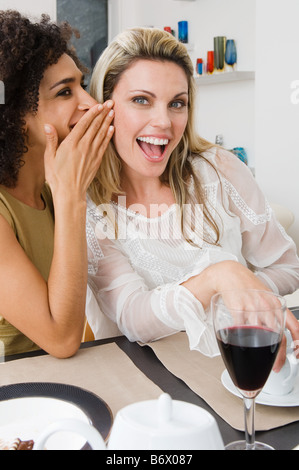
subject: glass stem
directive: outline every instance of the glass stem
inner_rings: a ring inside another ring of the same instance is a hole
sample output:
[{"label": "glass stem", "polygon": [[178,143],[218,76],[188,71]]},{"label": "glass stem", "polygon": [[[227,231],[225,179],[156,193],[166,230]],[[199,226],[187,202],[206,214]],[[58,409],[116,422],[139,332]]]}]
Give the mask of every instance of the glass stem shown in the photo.
[{"label": "glass stem", "polygon": [[255,399],[253,398],[247,398],[243,398],[244,403],[244,407],[245,427],[246,449],[247,450],[253,450],[255,446],[255,434],[254,419],[255,403]]}]

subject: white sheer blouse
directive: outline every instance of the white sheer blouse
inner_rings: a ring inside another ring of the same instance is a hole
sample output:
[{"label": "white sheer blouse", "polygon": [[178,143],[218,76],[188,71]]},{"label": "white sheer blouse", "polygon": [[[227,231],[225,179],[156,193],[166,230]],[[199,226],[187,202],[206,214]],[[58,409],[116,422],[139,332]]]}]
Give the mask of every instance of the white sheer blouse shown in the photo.
[{"label": "white sheer blouse", "polygon": [[[230,259],[237,260],[254,271],[256,275],[274,291],[284,295],[292,292],[299,287],[299,262],[294,243],[279,224],[246,165],[229,152],[214,149],[205,154],[218,171],[218,176],[213,168],[203,158],[193,157],[192,163],[204,186],[205,194],[209,202],[209,208],[220,229],[220,248],[201,240],[201,211],[195,214],[196,232],[187,216],[187,236],[192,236],[196,246],[191,245],[181,234],[179,215],[175,203],[160,215],[148,218],[119,204],[112,204],[107,207],[98,207],[88,198],[87,229],[89,264],[89,286],[96,298],[101,311],[132,341],[148,342],[182,330],[187,332],[191,349],[198,349],[204,354],[212,356],[218,353],[210,313],[204,310],[200,302],[181,283],[203,270],[211,264]],[[86,313],[91,326],[96,324],[97,320]],[[117,222],[118,235],[116,240],[112,220]],[[203,224],[203,230],[212,236],[208,224]]]}]

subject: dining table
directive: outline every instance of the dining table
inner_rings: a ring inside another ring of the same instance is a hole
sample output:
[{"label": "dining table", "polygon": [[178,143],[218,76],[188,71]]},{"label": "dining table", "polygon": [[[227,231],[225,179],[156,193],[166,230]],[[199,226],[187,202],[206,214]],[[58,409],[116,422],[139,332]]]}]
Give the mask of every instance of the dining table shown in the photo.
[{"label": "dining table", "polygon": [[[73,358],[61,359],[54,358],[40,350],[6,357],[5,363],[0,364],[0,389],[19,382],[61,382],[78,386],[97,394],[109,405],[114,418],[119,409],[134,401],[158,398],[162,392],[169,394],[172,399],[187,402],[198,406],[208,411],[215,419],[225,445],[236,440],[244,439],[243,418],[243,408],[242,399],[234,395],[224,387],[221,381],[221,375],[225,368],[221,358],[208,360],[196,351],[189,351],[184,332],[145,345],[129,341],[124,335],[82,343],[78,352]],[[299,443],[299,403],[289,407],[258,404],[256,408],[257,422],[256,439],[272,446],[277,450],[293,450]],[[299,319],[299,306],[292,309],[295,316]]]}]

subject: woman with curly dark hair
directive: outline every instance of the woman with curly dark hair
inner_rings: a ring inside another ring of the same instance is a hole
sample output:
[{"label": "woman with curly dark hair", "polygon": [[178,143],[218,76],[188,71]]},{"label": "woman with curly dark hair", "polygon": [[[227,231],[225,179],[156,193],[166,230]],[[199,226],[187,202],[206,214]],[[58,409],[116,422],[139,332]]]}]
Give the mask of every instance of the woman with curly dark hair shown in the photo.
[{"label": "woman with curly dark hair", "polygon": [[113,117],[112,101],[100,105],[84,90],[83,77],[84,70],[69,43],[73,33],[72,28],[66,23],[59,26],[50,22],[49,17],[43,15],[40,22],[35,23],[15,11],[0,11],[0,79],[5,85],[5,104],[0,105],[0,296],[0,353],[11,354],[41,348],[58,357],[68,357],[76,352],[81,341],[85,318],[85,302],[87,281],[86,214],[86,191],[101,163],[102,156],[113,133],[112,121]]}]

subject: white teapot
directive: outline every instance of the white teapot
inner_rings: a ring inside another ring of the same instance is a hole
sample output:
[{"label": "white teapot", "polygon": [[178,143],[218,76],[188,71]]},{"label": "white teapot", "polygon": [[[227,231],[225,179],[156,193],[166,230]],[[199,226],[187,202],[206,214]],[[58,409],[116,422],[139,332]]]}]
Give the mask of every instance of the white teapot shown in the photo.
[{"label": "white teapot", "polygon": [[[224,445],[216,421],[210,413],[195,405],[180,401],[173,401],[168,394],[162,394],[158,400],[145,401],[132,404],[124,408],[117,413],[107,446],[108,450],[156,450],[160,449],[177,450],[224,450]],[[54,433],[60,431],[68,431],[77,432],[83,436],[94,450],[105,450],[106,446],[101,436],[95,428],[78,420],[64,420],[53,424],[43,432],[35,444],[34,449],[39,450],[44,449],[47,439]]]}]

